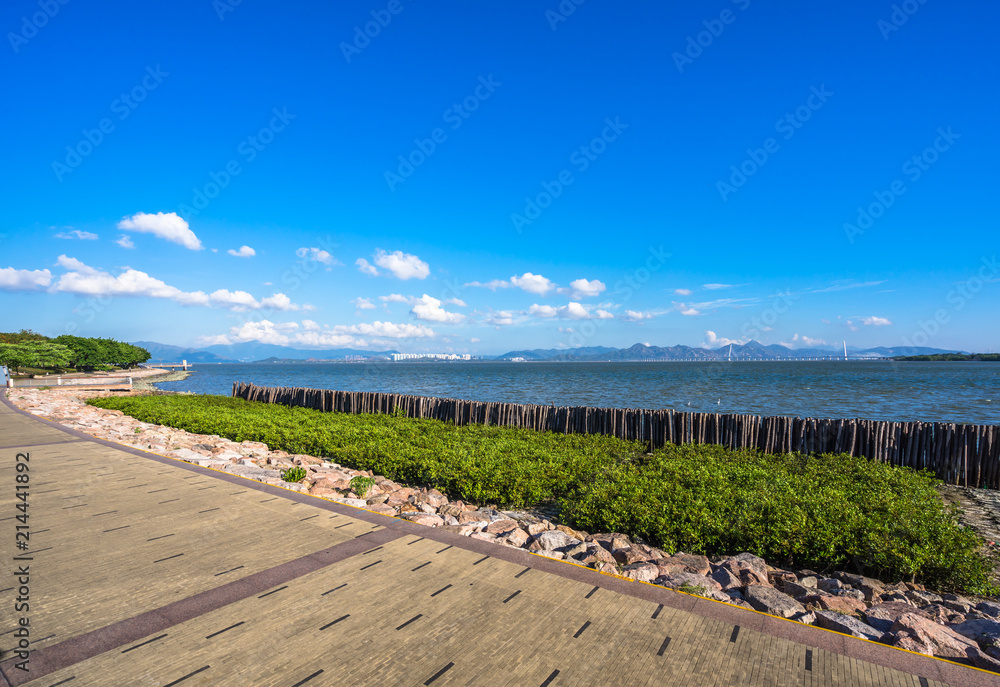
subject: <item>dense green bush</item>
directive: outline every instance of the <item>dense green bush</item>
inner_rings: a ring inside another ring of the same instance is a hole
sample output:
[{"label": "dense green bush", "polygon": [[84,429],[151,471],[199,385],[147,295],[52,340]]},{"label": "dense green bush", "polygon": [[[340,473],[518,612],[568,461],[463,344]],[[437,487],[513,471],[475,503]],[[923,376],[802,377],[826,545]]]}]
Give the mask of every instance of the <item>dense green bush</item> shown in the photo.
[{"label": "dense green bush", "polygon": [[434,486],[455,499],[519,508],[559,499],[563,519],[585,530],[628,532],[667,550],[712,555],[751,551],[774,563],[828,570],[847,567],[885,578],[921,581],[939,589],[978,593],[993,593],[989,580],[992,563],[980,553],[981,538],[957,524],[957,515],[936,495],[933,476],[848,456],[765,455],[752,451],[734,451],[715,446],[668,446],[649,455],[641,445],[601,436],[565,435],[476,425],[461,427],[442,422],[381,415],[350,415],[250,402],[221,396],[150,396],[91,399],[91,405],[120,410],[140,420],[238,440],[262,441],[273,449],[327,457],[352,468],[372,471],[406,484]]}]

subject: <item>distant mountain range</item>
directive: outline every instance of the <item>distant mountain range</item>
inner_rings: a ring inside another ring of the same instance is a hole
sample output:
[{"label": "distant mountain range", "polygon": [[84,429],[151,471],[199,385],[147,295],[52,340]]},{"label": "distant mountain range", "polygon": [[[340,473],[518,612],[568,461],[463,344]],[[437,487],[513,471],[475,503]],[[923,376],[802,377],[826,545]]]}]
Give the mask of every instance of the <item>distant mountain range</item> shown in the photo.
[{"label": "distant mountain range", "polygon": [[151,355],[150,362],[180,362],[185,359],[190,363],[218,363],[255,362],[270,358],[300,360],[342,360],[350,356],[359,356],[365,358],[384,358],[399,351],[369,351],[346,348],[317,350],[313,349],[298,349],[279,345],[254,342],[226,345],[214,345],[199,349],[182,347],[147,341],[131,342],[149,351]]},{"label": "distant mountain range", "polygon": [[[252,342],[228,345],[215,345],[202,348],[188,348],[147,341],[130,342],[148,350],[151,355],[150,362],[177,363],[186,360],[190,363],[216,363],[324,360],[343,360],[349,357],[368,359],[387,358],[397,350],[371,351],[347,348],[318,350],[314,349],[298,349],[281,345]],[[730,356],[730,346],[711,349],[679,345],[670,347],[650,346],[638,343],[630,347],[619,349],[601,346],[566,349],[537,349],[512,351],[492,358],[498,360],[523,359],[529,361],[626,361],[649,360],[724,360]],[[842,358],[842,350],[831,346],[802,349],[793,349],[780,345],[765,345],[755,341],[731,346],[732,359],[773,360],[804,358]],[[960,351],[923,347],[881,347],[862,349],[848,347],[849,358],[880,358],[884,357],[964,353]]]},{"label": "distant mountain range", "polygon": [[[681,345],[668,347],[652,346],[638,343],[628,348],[619,349],[600,347],[589,347],[570,349],[542,349],[511,351],[495,358],[499,360],[523,359],[533,361],[626,361],[649,360],[724,360],[730,357],[735,360],[771,360],[813,358],[843,358],[843,350],[831,346],[801,349],[794,349],[777,344],[765,345],[755,341],[744,344],[735,344],[714,349],[696,348]],[[952,353],[959,351],[922,347],[879,347],[867,349],[859,349],[848,347],[848,358],[878,358],[900,356]]]}]

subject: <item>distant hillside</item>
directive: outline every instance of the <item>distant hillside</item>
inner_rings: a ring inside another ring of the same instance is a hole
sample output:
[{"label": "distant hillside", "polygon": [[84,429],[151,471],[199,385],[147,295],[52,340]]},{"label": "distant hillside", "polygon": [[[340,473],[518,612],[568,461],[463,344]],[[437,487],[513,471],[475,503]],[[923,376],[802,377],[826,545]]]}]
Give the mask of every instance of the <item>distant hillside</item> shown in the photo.
[{"label": "distant hillside", "polygon": [[235,360],[220,356],[210,352],[192,348],[188,348],[146,341],[136,341],[132,344],[147,349],[151,356],[149,363],[178,363],[186,360],[190,363],[207,363],[238,362]]},{"label": "distant hillside", "polygon": [[926,355],[904,356],[896,357],[894,360],[908,362],[937,361],[955,362],[953,361],[977,361],[1000,362],[1000,354],[956,354],[944,354]]},{"label": "distant hillside", "polygon": [[[735,360],[771,360],[817,358],[842,358],[843,352],[834,347],[795,349],[776,344],[764,345],[754,340],[747,343],[711,349],[679,345],[670,347],[650,346],[638,343],[630,347],[620,349],[595,347],[573,349],[538,349],[526,351],[513,351],[497,357],[500,359],[509,359],[517,357],[538,361],[592,361],[689,360],[725,360],[731,358]],[[849,358],[885,358],[903,355],[949,354],[954,351],[922,347],[879,347],[868,349],[849,349]]]}]

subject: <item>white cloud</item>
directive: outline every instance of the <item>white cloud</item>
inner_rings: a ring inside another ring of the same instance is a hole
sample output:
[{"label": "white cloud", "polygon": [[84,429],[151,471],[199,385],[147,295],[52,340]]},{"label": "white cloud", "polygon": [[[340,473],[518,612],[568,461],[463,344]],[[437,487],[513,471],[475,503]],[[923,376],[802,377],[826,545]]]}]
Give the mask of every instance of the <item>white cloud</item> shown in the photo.
[{"label": "white cloud", "polygon": [[469,342],[473,344],[478,343],[481,341],[479,338],[473,337],[469,339]]},{"label": "white cloud", "polygon": [[503,280],[495,279],[489,282],[483,283],[477,281],[464,284],[468,286],[487,288],[494,291],[500,288],[510,288],[515,287],[537,295],[545,295],[555,289],[555,285],[547,278],[541,275],[536,275],[530,272],[527,272],[520,276],[514,275],[508,280]]},{"label": "white cloud", "polygon": [[190,229],[188,223],[174,212],[166,213],[160,212],[153,214],[140,212],[130,217],[126,217],[117,224],[118,228],[143,233],[151,233],[158,237],[181,245],[192,250],[200,250],[204,247],[201,242]]},{"label": "white cloud", "polygon": [[355,261],[355,263],[358,267],[359,271],[370,276],[377,276],[379,271],[364,258],[360,258]]},{"label": "white cloud", "polygon": [[237,257],[246,258],[255,256],[256,254],[255,250],[247,245],[243,245],[238,250],[230,249],[226,252],[230,255]]},{"label": "white cloud", "polygon": [[778,344],[791,348],[816,347],[814,346],[826,345],[827,341],[817,338],[813,338],[795,333],[792,338],[791,342],[780,342]]},{"label": "white cloud", "polygon": [[445,300],[446,303],[460,307],[467,307],[467,304],[462,300],[458,298],[452,298]]},{"label": "white cloud", "polygon": [[52,278],[52,274],[48,269],[40,270],[36,270],[16,269],[12,267],[0,268],[0,289],[9,290],[33,290],[47,287],[51,284]]},{"label": "white cloud", "polygon": [[692,290],[684,288],[679,288],[674,291],[675,295],[688,296],[692,295]]},{"label": "white cloud", "polygon": [[320,326],[315,321],[307,319],[303,319],[301,323],[303,329],[307,331],[316,331],[320,330]]},{"label": "white cloud", "polygon": [[541,275],[537,275],[527,272],[520,276],[511,276],[510,283],[514,286],[522,289],[527,292],[539,295],[544,295],[555,287],[550,280]]},{"label": "white cloud", "polygon": [[675,310],[686,316],[696,316],[701,314],[701,310],[695,307],[682,302],[680,303],[674,301],[673,306]]},{"label": "white cloud", "polygon": [[487,324],[494,326],[496,328],[513,324],[514,312],[504,310],[498,311],[494,311],[491,309],[485,320]]},{"label": "white cloud", "polygon": [[556,317],[564,319],[582,320],[585,319],[611,319],[614,317],[612,313],[602,309],[596,309],[593,313],[585,306],[578,302],[571,302],[566,305],[557,307],[546,305],[533,304],[528,310],[527,314],[535,317],[544,318],[551,318]]},{"label": "white cloud", "polygon": [[209,295],[202,291],[186,292],[140,271],[129,268],[116,276],[104,271],[91,267],[76,259],[60,254],[56,263],[67,270],[50,289],[55,292],[64,292],[89,295],[129,296],[167,299],[182,304],[208,307],[219,306],[238,312],[250,310],[271,309],[286,311],[309,310],[313,306],[293,304],[287,294],[277,293],[258,302],[252,295],[244,291],[216,290]]},{"label": "white cloud", "polygon": [[96,240],[100,237],[97,234],[89,232],[74,229],[68,232],[62,232],[55,234],[54,238],[65,239]]},{"label": "white cloud", "polygon": [[624,314],[620,318],[626,321],[633,322],[651,319],[655,316],[652,313],[632,310],[626,310]]},{"label": "white cloud", "polygon": [[[417,256],[397,251],[390,253],[379,248],[372,255],[374,265],[388,271],[398,279],[407,280],[412,278],[423,279],[429,276],[430,272],[428,264],[421,260]],[[359,258],[356,262],[362,272],[374,276],[379,274],[378,270],[365,259]]]},{"label": "white cloud", "polygon": [[376,336],[390,338],[426,338],[435,336],[433,330],[428,327],[406,323],[398,324],[377,321],[369,324],[365,323],[350,326],[338,325],[332,328],[335,332],[362,334],[368,336]]},{"label": "white cloud", "polygon": [[387,296],[380,296],[378,299],[384,303],[400,303],[409,304],[417,300],[413,297],[404,296],[400,294],[391,294]]},{"label": "white cloud", "polygon": [[702,287],[707,290],[717,290],[731,288],[735,285],[714,283],[710,283],[708,284],[703,284]]},{"label": "white cloud", "polygon": [[197,337],[196,342],[201,346],[224,345],[231,345],[233,342],[227,335],[223,334],[221,335],[205,335]]},{"label": "white cloud", "polygon": [[316,247],[300,247],[295,252],[296,256],[300,258],[317,262],[330,266],[341,264],[334,256],[327,251]]},{"label": "white cloud", "polygon": [[528,314],[536,317],[549,318],[554,317],[558,314],[558,310],[555,306],[533,304],[528,310]]},{"label": "white cloud", "polygon": [[355,306],[359,310],[366,310],[375,309],[376,305],[368,298],[359,297],[351,301]]},{"label": "white cloud", "polygon": [[867,317],[861,318],[861,323],[867,326],[888,326],[893,324],[889,319],[883,317],[873,316],[871,317]]},{"label": "white cloud", "polygon": [[456,324],[462,322],[466,317],[461,314],[448,312],[441,307],[441,301],[426,294],[421,297],[423,298],[416,299],[410,312],[418,319],[428,321],[450,324]]},{"label": "white cloud", "polygon": [[745,343],[747,340],[735,339],[731,339],[723,337],[718,337],[714,331],[708,330],[705,333],[706,337],[706,341],[700,345],[704,348],[716,348],[731,345],[739,345]]},{"label": "white cloud", "polygon": [[126,249],[132,249],[135,247],[134,244],[129,236],[123,234],[114,242],[119,246]]},{"label": "white cloud", "polygon": [[570,282],[570,288],[561,288],[557,291],[562,294],[567,295],[571,298],[579,300],[584,298],[595,297],[606,290],[606,285],[597,279],[590,281],[581,278]]}]

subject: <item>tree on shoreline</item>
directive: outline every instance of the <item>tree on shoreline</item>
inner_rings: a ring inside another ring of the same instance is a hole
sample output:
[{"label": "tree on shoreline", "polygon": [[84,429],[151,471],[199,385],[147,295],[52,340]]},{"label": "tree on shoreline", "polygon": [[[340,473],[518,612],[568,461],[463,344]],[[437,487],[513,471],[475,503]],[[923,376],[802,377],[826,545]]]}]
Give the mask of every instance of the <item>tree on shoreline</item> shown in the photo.
[{"label": "tree on shoreline", "polygon": [[0,333],[0,362],[15,370],[26,367],[55,369],[69,367],[90,371],[110,366],[122,368],[127,368],[150,359],[150,354],[145,348],[107,338],[80,337],[64,335],[51,339],[35,332],[23,329],[16,333]]}]

